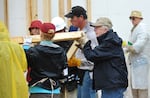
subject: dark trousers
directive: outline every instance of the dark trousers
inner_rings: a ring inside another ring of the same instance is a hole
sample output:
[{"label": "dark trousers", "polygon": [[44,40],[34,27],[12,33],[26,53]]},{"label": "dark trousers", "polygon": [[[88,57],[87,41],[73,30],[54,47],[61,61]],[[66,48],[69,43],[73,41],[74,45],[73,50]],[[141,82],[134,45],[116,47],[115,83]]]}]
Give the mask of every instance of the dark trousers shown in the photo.
[{"label": "dark trousers", "polygon": [[[30,97],[28,98],[52,98],[52,95],[50,94],[30,94]],[[53,98],[60,98],[60,94],[53,94]]]}]

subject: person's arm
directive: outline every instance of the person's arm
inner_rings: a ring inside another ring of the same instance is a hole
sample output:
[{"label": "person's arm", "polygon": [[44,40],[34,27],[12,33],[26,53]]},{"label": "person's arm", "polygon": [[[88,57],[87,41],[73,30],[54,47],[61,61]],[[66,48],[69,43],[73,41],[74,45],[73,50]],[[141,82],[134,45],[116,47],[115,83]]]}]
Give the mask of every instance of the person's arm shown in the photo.
[{"label": "person's arm", "polygon": [[112,48],[113,50],[113,45],[111,43],[107,43],[94,47],[96,48],[92,50],[90,43],[91,45],[91,41],[88,41],[85,45],[83,49],[84,54],[87,60],[94,62],[98,60],[102,60],[112,58],[113,57],[113,53],[112,50],[113,52]]},{"label": "person's arm", "polygon": [[143,49],[146,44],[148,40],[149,36],[148,34],[144,32],[140,32],[139,34],[138,32],[137,39],[133,45],[132,46],[135,51],[135,53],[139,53],[142,49],[143,51]]},{"label": "person's arm", "polygon": [[27,62],[25,53],[22,47],[20,47],[20,56],[21,54],[20,59],[21,67],[24,73],[27,69]]},{"label": "person's arm", "polygon": [[32,52],[32,48],[31,48],[27,50],[25,50],[25,51],[27,62],[28,67],[32,66],[33,65],[32,58],[33,60],[32,54],[33,56]]}]

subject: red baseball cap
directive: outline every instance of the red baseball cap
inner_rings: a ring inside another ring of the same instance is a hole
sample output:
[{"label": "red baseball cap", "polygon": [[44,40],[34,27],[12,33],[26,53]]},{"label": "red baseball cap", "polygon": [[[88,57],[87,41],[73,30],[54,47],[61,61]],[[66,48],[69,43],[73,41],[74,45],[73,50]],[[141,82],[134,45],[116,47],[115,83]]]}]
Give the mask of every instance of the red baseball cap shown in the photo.
[{"label": "red baseball cap", "polygon": [[[41,30],[43,33],[52,33],[53,32],[54,33],[56,28],[55,27],[54,24],[51,23],[43,23],[41,27]],[[53,31],[51,32],[51,31]],[[50,31],[50,32],[49,32]]]},{"label": "red baseball cap", "polygon": [[29,29],[29,30],[33,28],[39,28],[40,30],[42,23],[42,22],[38,20],[33,20],[35,21],[32,21],[30,26]]}]

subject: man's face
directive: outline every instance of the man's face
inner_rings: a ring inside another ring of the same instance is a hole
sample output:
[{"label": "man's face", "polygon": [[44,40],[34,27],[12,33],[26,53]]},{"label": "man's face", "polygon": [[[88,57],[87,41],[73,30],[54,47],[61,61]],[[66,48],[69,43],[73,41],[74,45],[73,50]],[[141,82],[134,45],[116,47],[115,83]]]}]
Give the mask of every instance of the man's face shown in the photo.
[{"label": "man's face", "polygon": [[94,30],[96,34],[96,37],[98,37],[102,35],[108,31],[107,29],[102,26],[97,26],[99,27],[94,27]]},{"label": "man's face", "polygon": [[135,26],[139,24],[142,19],[135,17],[131,17],[130,19],[133,25]]},{"label": "man's face", "polygon": [[81,26],[83,19],[84,21],[83,16],[77,17],[78,16],[73,16],[71,19],[72,26],[73,25],[77,27],[80,27],[80,24]]},{"label": "man's face", "polygon": [[32,28],[30,34],[33,35],[39,35],[40,33],[40,29],[38,28]]}]

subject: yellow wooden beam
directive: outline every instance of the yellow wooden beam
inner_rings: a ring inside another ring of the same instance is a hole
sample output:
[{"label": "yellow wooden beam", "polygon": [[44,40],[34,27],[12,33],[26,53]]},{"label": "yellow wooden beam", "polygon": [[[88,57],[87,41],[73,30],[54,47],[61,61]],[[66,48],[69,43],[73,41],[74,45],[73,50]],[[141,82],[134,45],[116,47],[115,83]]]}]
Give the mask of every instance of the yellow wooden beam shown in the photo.
[{"label": "yellow wooden beam", "polygon": [[[38,19],[38,14],[37,7],[38,9],[37,4],[37,0],[31,0],[31,10],[32,14],[31,12],[32,20],[34,20]],[[44,0],[44,1],[45,1],[46,0]]]},{"label": "yellow wooden beam", "polygon": [[91,0],[87,0],[87,10],[88,20],[91,21],[92,17],[92,16],[91,13],[92,15],[91,10]]},{"label": "yellow wooden beam", "polygon": [[8,28],[9,28],[8,25],[9,27],[8,22],[8,0],[4,0],[4,21],[7,27]]},{"label": "yellow wooden beam", "polygon": [[[27,27],[26,28],[28,29],[31,23],[31,21],[38,19],[38,15],[37,6],[37,0],[26,0],[26,12],[27,18],[26,16],[27,20]],[[28,34],[29,36],[29,33]]]},{"label": "yellow wooden beam", "polygon": [[43,17],[44,15],[43,20],[45,22],[50,22],[51,16],[51,5],[50,7],[51,3],[51,0],[43,0]]},{"label": "yellow wooden beam", "polygon": [[[26,29],[28,30],[29,27],[32,20],[32,12],[31,8],[32,10],[32,5],[31,0],[26,0],[26,18],[27,22]],[[29,33],[26,34],[29,35]]]},{"label": "yellow wooden beam", "polygon": [[27,0],[26,4],[27,10],[26,9],[27,13],[27,19],[29,23],[33,20],[34,20],[38,19],[38,15],[37,6],[37,0]]},{"label": "yellow wooden beam", "polygon": [[72,0],[67,0],[67,11],[70,11],[72,4]]},{"label": "yellow wooden beam", "polygon": [[80,44],[76,41],[75,40],[69,49],[67,53],[67,59],[69,60],[73,57],[76,52],[78,48],[77,45]]},{"label": "yellow wooden beam", "polygon": [[[62,41],[73,40],[81,38],[83,34],[83,31],[79,31],[75,32],[70,32],[72,33],[68,32],[60,33],[56,33],[54,39],[53,37],[53,41],[58,42],[58,41]],[[32,42],[35,43],[40,42],[41,41],[40,37],[41,39],[40,35],[31,35],[33,36],[28,36],[32,38]],[[21,37],[12,37],[11,40],[18,43],[22,44],[23,42],[23,37],[19,36]]]},{"label": "yellow wooden beam", "polygon": [[[67,13],[71,10],[72,4],[72,0],[67,0]],[[71,25],[70,20],[67,20],[68,27]]]}]

